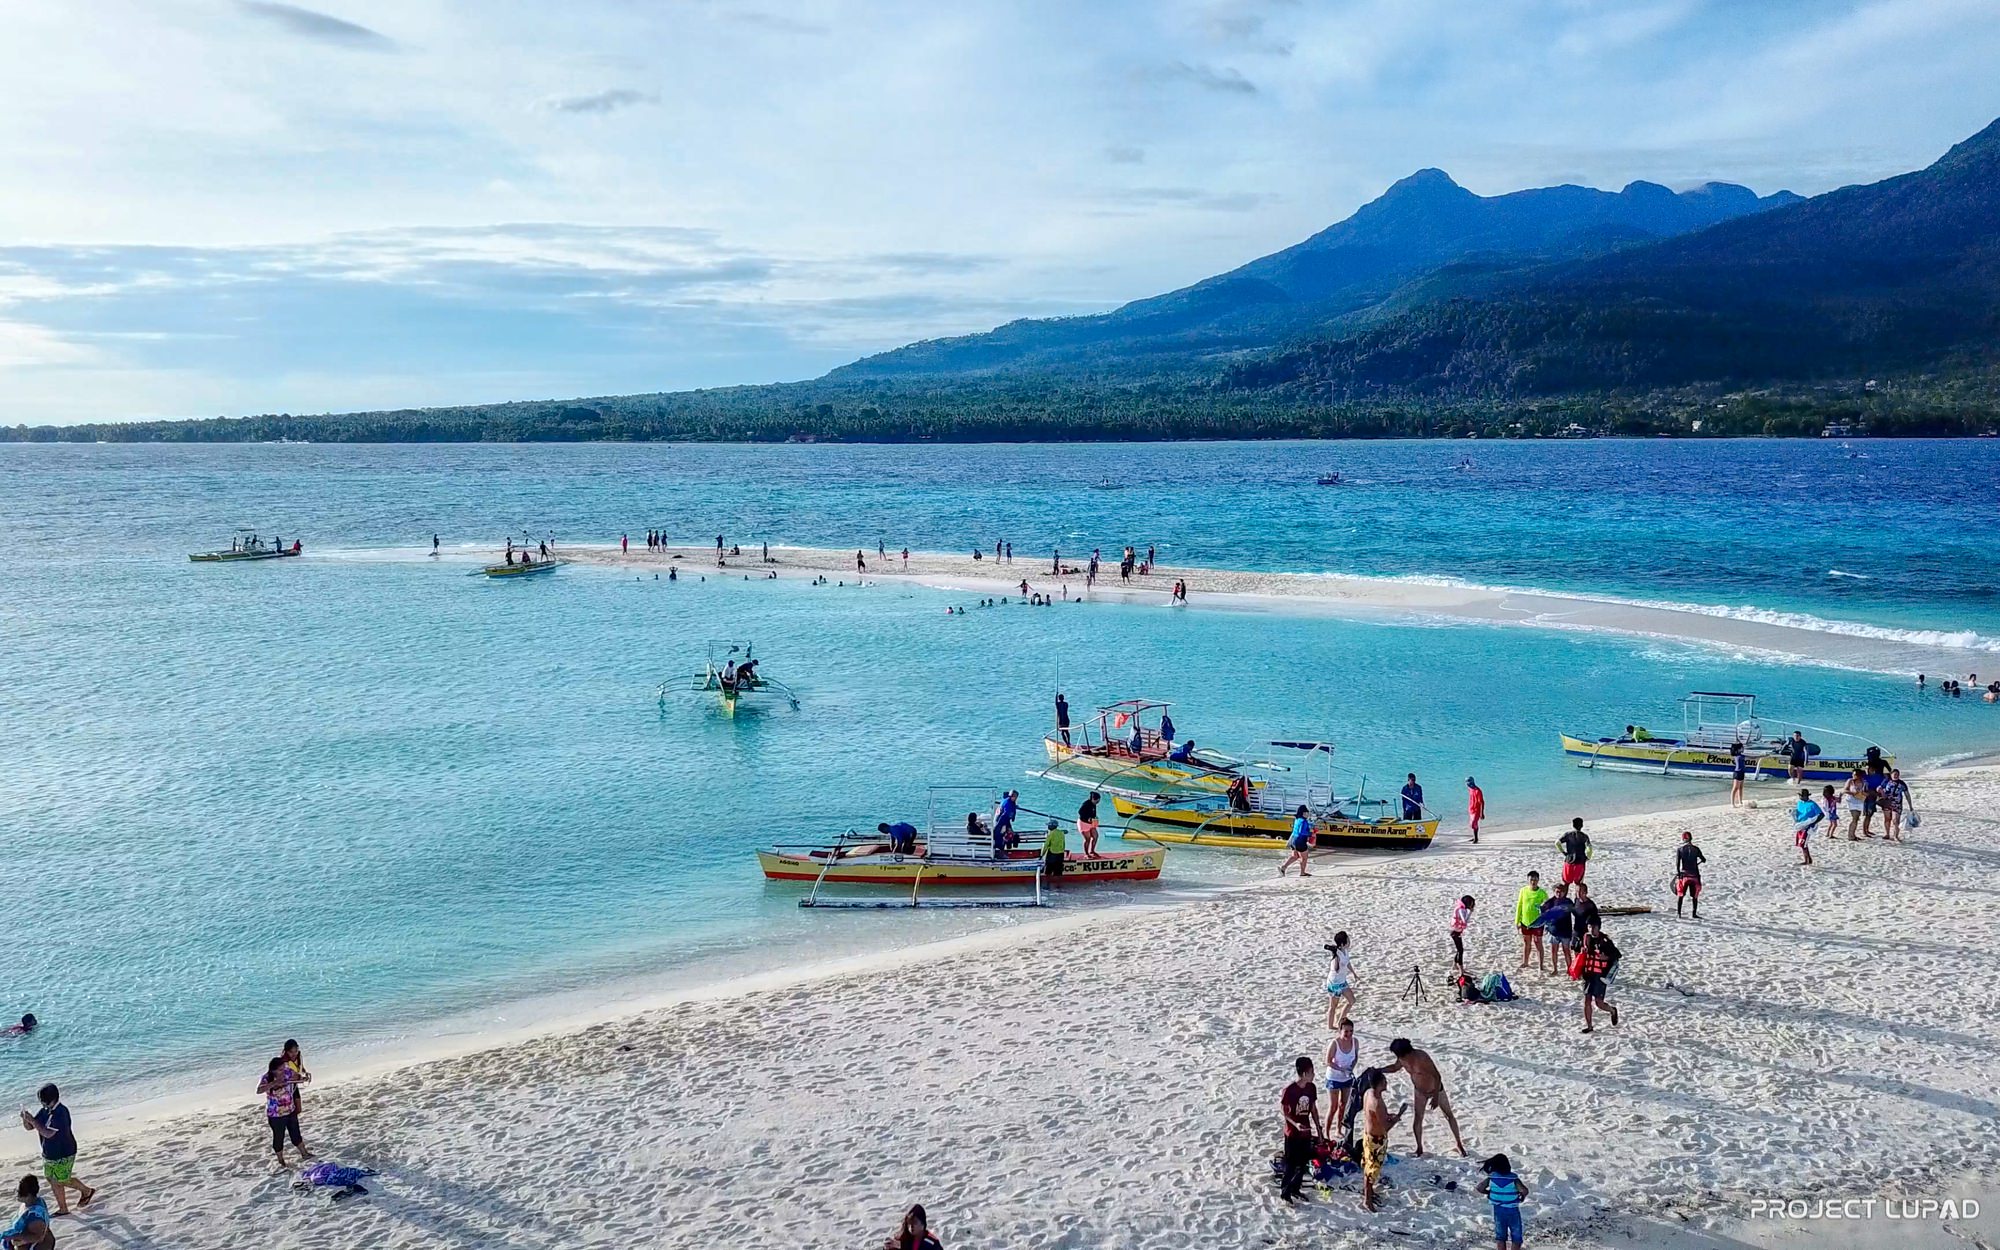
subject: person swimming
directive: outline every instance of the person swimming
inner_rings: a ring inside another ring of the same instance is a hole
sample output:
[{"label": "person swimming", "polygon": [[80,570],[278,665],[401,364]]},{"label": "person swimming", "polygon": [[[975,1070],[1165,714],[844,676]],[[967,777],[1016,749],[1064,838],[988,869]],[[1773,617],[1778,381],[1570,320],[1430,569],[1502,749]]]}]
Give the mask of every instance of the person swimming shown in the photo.
[{"label": "person swimming", "polygon": [[10,1026],[0,1031],[0,1035],[17,1036],[25,1035],[35,1030],[39,1024],[37,1017],[32,1013],[25,1013],[20,1019],[18,1023]]}]

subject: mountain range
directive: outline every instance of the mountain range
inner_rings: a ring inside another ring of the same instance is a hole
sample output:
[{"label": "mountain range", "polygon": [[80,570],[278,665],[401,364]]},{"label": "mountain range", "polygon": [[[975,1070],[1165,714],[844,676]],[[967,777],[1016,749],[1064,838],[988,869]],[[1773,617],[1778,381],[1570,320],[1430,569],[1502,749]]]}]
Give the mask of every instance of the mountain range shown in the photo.
[{"label": "mountain range", "polygon": [[1093,316],[1017,321],[982,334],[925,341],[853,362],[813,381],[688,392],[338,415],[0,429],[5,439],[348,440],[681,439],[1026,440],[1201,437],[1328,437],[1420,433],[1537,434],[1573,430],[1577,419],[1612,433],[1815,434],[1828,422],[1868,421],[1878,433],[1991,433],[2000,422],[2000,120],[1918,171],[1805,199],[1714,182],[1681,192],[1638,181],[1615,193],[1568,185],[1479,197],[1434,168],[1408,176],[1344,220],[1293,246],[1189,286]]},{"label": "mountain range", "polygon": [[1633,181],[1617,194],[1568,184],[1483,198],[1463,188],[1440,169],[1424,169],[1403,179],[1346,219],[1291,247],[1176,291],[1138,300],[1102,315],[1017,321],[987,333],[923,342],[857,361],[827,375],[840,380],[972,374],[1017,368],[1194,368],[1229,353],[1271,345],[1300,330],[1352,324],[1357,315],[1392,301],[1410,283],[1449,264],[1517,265],[1594,256],[1802,201],[1787,191],[1763,197],[1739,185],[1712,182],[1678,194],[1659,184]]}]

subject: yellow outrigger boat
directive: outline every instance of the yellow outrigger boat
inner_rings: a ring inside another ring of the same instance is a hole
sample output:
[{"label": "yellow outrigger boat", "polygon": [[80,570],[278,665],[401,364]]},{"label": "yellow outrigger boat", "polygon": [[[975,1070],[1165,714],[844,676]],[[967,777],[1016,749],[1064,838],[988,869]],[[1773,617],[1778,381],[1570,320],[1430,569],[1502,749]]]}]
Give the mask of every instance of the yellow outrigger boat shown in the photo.
[{"label": "yellow outrigger boat", "polygon": [[241,530],[229,548],[206,552],[190,553],[190,562],[226,562],[251,561],[295,557],[302,554],[302,544],[298,539],[288,546],[275,538],[268,544],[254,532]]},{"label": "yellow outrigger boat", "polygon": [[[849,832],[827,844],[776,847],[756,852],[760,869],[768,881],[812,882],[812,891],[798,903],[805,908],[1043,907],[1045,886],[1157,880],[1163,868],[1166,848],[1064,854],[1059,878],[1049,875],[1041,832],[1020,830],[1018,843],[996,848],[992,830],[982,823],[970,828],[956,813],[970,804],[975,811],[989,803],[993,792],[985,787],[933,786],[928,795],[928,830],[920,833],[910,824],[900,830],[907,840],[899,847],[895,834]],[[941,887],[1014,887],[1014,892],[971,898],[926,899],[924,890]],[[822,887],[832,884],[897,888],[897,894],[863,898],[822,896]]]},{"label": "yellow outrigger boat", "polygon": [[[1843,783],[1856,768],[1865,769],[1877,761],[1890,768],[1896,761],[1876,744],[1860,736],[1758,716],[1753,694],[1697,691],[1682,699],[1683,729],[1679,736],[1656,736],[1634,725],[1621,735],[1590,738],[1561,734],[1563,751],[1585,769],[1647,773],[1665,776],[1729,779],[1734,773],[1734,746],[1742,746],[1747,780],[1785,780],[1790,776],[1790,733],[1824,735],[1850,741],[1849,754],[1827,754],[1817,741],[1802,741],[1801,781]],[[1851,753],[1856,744],[1864,749],[1860,754]]]},{"label": "yellow outrigger boat", "polygon": [[1073,727],[1060,725],[1043,740],[1050,766],[1038,775],[1049,780],[1137,798],[1191,792],[1223,794],[1242,773],[1242,762],[1215,752],[1196,749],[1191,738],[1176,744],[1169,703],[1130,698],[1097,709],[1093,716]]},{"label": "yellow outrigger boat", "polygon": [[1352,796],[1336,795],[1332,785],[1332,743],[1312,741],[1272,741],[1268,746],[1305,753],[1306,784],[1291,787],[1274,782],[1252,786],[1247,778],[1223,797],[1195,796],[1150,803],[1114,795],[1113,808],[1126,823],[1126,837],[1159,843],[1242,849],[1283,849],[1299,809],[1303,807],[1312,821],[1317,848],[1425,849],[1437,834],[1439,818],[1421,810],[1415,819],[1401,814],[1399,800],[1366,797],[1363,777]]},{"label": "yellow outrigger boat", "polygon": [[[789,686],[758,671],[759,660],[755,656],[752,642],[708,641],[705,668],[693,677],[692,690],[717,694],[724,712],[734,715],[740,699],[749,696],[775,696],[783,699],[796,711],[800,701]],[[657,692],[663,706],[670,690],[669,684],[663,683]]]}]

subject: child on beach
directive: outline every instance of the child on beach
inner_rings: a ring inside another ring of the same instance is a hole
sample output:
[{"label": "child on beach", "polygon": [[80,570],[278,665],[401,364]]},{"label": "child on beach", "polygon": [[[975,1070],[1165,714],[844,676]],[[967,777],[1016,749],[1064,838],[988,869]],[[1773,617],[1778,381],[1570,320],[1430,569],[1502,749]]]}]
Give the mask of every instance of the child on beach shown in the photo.
[{"label": "child on beach", "polygon": [[1333,943],[1325,948],[1332,954],[1332,961],[1325,987],[1327,993],[1331,996],[1328,1012],[1328,1029],[1338,1029],[1353,1005],[1352,968],[1348,950],[1349,936],[1344,930],[1335,934]]},{"label": "child on beach", "polygon": [[49,1216],[45,1199],[40,1196],[38,1180],[30,1174],[22,1178],[17,1189],[17,1198],[23,1208],[18,1217],[0,1236],[0,1245],[7,1250],[42,1250],[55,1244],[49,1225]]},{"label": "child on beach", "polygon": [[1473,896],[1464,895],[1454,908],[1450,924],[1449,934],[1454,950],[1453,965],[1462,972],[1464,968],[1464,935],[1472,921],[1475,902]]},{"label": "child on beach", "polygon": [[1487,1196],[1492,1205],[1496,1250],[1508,1250],[1510,1242],[1514,1250],[1521,1250],[1523,1243],[1523,1223],[1520,1206],[1529,1189],[1513,1171],[1507,1155],[1501,1152],[1482,1162],[1481,1169],[1487,1176],[1476,1185],[1477,1192]]},{"label": "child on beach", "polygon": [[1800,788],[1794,810],[1795,844],[1802,854],[1801,866],[1809,866],[1813,863],[1809,847],[1809,836],[1814,827],[1825,817],[1821,806],[1813,800],[1809,788]]},{"label": "child on beach", "polygon": [[941,1242],[929,1229],[926,1209],[920,1204],[914,1204],[907,1212],[896,1234],[886,1241],[884,1250],[942,1250]]}]

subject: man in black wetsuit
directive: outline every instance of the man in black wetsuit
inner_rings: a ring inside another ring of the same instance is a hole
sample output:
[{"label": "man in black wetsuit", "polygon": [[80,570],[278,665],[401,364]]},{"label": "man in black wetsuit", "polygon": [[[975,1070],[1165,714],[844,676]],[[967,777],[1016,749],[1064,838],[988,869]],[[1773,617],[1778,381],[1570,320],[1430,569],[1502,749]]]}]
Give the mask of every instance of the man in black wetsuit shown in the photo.
[{"label": "man in black wetsuit", "polygon": [[1071,743],[1069,707],[1063,692],[1058,692],[1055,699],[1055,709],[1056,723],[1060,736],[1066,746]]},{"label": "man in black wetsuit", "polygon": [[1683,903],[1692,902],[1692,918],[1699,920],[1699,898],[1702,887],[1700,865],[1706,860],[1703,852],[1693,843],[1691,830],[1681,832],[1681,842],[1675,851],[1676,872],[1673,886],[1677,897],[1676,908],[1677,917],[1681,914]]}]

